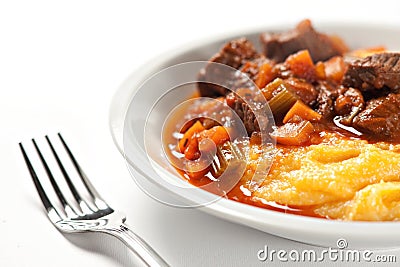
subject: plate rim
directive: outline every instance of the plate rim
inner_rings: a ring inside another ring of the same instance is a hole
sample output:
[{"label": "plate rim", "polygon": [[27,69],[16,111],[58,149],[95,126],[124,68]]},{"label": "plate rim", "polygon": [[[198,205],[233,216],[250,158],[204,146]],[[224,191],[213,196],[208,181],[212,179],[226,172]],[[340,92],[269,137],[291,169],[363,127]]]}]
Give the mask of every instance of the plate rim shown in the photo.
[{"label": "plate rim", "polygon": [[[326,230],[334,226],[336,232],[340,232],[344,235],[353,235],[358,236],[364,234],[368,231],[368,239],[381,236],[381,231],[384,229],[386,233],[392,232],[394,239],[399,239],[400,234],[395,235],[400,226],[399,222],[384,222],[352,221],[330,220],[299,215],[287,214],[257,207],[222,198],[216,202],[209,205],[204,206],[199,209],[218,217],[225,219],[283,237],[291,239],[290,235],[286,236],[265,230],[265,226],[277,226],[276,224],[272,224],[268,221],[261,222],[256,217],[268,218],[272,216],[274,220],[281,221],[280,229],[288,226],[292,229],[293,224],[297,224],[298,228],[296,230],[306,233],[312,228],[314,233],[318,232],[322,234],[326,234]],[[153,57],[130,74],[118,88],[111,101],[109,111],[109,126],[112,138],[117,148],[124,158],[123,143],[123,121],[130,102],[142,83],[149,77],[157,72],[162,63],[172,59],[180,55],[199,48],[205,45],[235,38],[242,35],[244,36],[269,31],[277,31],[293,27],[293,24],[287,23],[281,23],[260,27],[256,27],[245,30],[240,30],[222,35],[211,36],[183,44]],[[378,30],[382,29],[399,31],[394,24],[387,23],[343,22],[331,21],[319,22],[313,21],[313,25],[319,25],[315,28],[338,28],[342,27],[361,28]],[[393,245],[400,245],[400,241],[396,242],[382,242],[377,246],[372,247],[393,247]],[[316,242],[312,242],[306,241],[306,243],[316,245],[327,245],[326,241]],[[240,214],[228,212],[233,207],[235,211],[246,211]],[[246,215],[245,221],[238,221],[238,219],[243,219],[243,215]],[[229,218],[223,217],[227,214]],[[120,104],[125,102],[125,106]],[[160,62],[155,65],[154,62]]]}]

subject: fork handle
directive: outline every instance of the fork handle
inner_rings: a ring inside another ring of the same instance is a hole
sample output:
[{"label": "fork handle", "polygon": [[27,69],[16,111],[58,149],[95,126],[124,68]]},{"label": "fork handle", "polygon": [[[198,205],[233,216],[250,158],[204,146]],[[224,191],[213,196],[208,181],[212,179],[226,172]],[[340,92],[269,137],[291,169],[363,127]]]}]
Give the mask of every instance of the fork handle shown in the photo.
[{"label": "fork handle", "polygon": [[153,248],[148,244],[140,237],[131,230],[129,228],[125,223],[122,223],[119,228],[113,229],[109,229],[106,232],[116,237],[124,243],[132,251],[139,257],[140,257],[145,264],[150,267],[170,267]]}]

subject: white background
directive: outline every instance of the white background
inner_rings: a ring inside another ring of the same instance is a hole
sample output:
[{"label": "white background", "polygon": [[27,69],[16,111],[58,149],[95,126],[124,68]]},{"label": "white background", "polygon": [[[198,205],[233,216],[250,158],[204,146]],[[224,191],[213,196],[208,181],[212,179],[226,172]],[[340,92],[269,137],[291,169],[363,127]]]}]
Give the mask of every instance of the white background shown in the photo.
[{"label": "white background", "polygon": [[[108,127],[108,109],[113,93],[130,73],[155,56],[176,46],[208,36],[287,22],[294,24],[303,18],[311,18],[317,26],[320,21],[351,21],[400,25],[399,1],[207,1],[77,1],[16,1],[0,1],[0,123],[0,266],[140,266],[140,262],[121,244],[112,238],[93,235],[65,237],[54,228],[47,219],[18,149],[18,142],[61,131],[71,145],[89,176],[107,201],[127,214],[129,224],[174,266],[264,266],[257,259],[256,252],[266,245],[274,248],[301,249],[310,247],[215,218],[194,209],[178,209],[165,206],[148,197],[137,188],[127,170],[123,159],[113,144]],[[392,250],[389,254],[397,254],[400,261],[400,250]]]}]

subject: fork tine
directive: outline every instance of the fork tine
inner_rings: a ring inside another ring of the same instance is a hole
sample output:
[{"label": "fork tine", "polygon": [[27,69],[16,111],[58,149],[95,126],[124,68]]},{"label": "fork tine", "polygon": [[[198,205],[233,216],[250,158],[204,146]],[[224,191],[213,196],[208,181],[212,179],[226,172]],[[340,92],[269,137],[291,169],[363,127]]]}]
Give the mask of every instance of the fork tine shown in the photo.
[{"label": "fork tine", "polygon": [[20,148],[24,158],[26,164],[28,168],[36,188],[46,210],[53,208],[53,206],[50,201],[45,192],[41,184],[33,167],[23,147],[22,143],[19,143]]},{"label": "fork tine", "polygon": [[[50,219],[61,220],[62,218],[59,213],[50,201],[43,188],[33,167],[28,157],[22,144],[23,143],[19,143],[19,146],[24,158],[26,164],[38,193],[43,204],[50,217]],[[50,216],[51,211],[55,213],[55,217]]]},{"label": "fork tine", "polygon": [[68,216],[76,217],[78,214],[74,208],[74,207],[69,204],[65,198],[58,185],[56,182],[54,177],[43,156],[35,140],[33,138],[32,140],[33,144],[45,170],[51,183],[54,190],[59,200],[63,206]]},{"label": "fork tine", "polygon": [[82,182],[93,199],[92,199],[94,204],[99,208],[102,209],[109,208],[109,207],[106,203],[101,197],[95,188],[89,180],[78,163],[68,146],[64,140],[60,133],[58,133],[58,135],[64,147],[72,162],[82,181]]},{"label": "fork tine", "polygon": [[55,158],[60,169],[74,198],[79,205],[80,205],[81,209],[85,211],[85,212],[89,211],[93,211],[87,204],[83,199],[72,182],[60,159],[51,142],[48,136],[46,135],[45,137],[54,157]]}]

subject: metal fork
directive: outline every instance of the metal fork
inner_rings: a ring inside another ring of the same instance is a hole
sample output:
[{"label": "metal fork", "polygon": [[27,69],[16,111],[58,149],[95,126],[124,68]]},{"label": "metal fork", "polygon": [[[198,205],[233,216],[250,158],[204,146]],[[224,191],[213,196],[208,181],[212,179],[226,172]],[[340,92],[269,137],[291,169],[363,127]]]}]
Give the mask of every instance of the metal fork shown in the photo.
[{"label": "metal fork", "polygon": [[72,205],[66,198],[56,181],[50,168],[38,146],[35,140],[31,139],[33,144],[58,199],[64,209],[57,208],[53,205],[43,187],[22,144],[18,143],[29,171],[50,220],[59,230],[66,233],[97,232],[108,234],[118,238],[140,257],[147,266],[169,266],[145,241],[129,229],[125,223],[126,217],[120,212],[114,210],[102,199],[97,191],[90,182],[79,165],[59,132],[58,136],[63,146],[89,195],[85,200],[75,186],[48,136],[45,137],[57,164],[71,192],[73,197],[78,205]]}]

